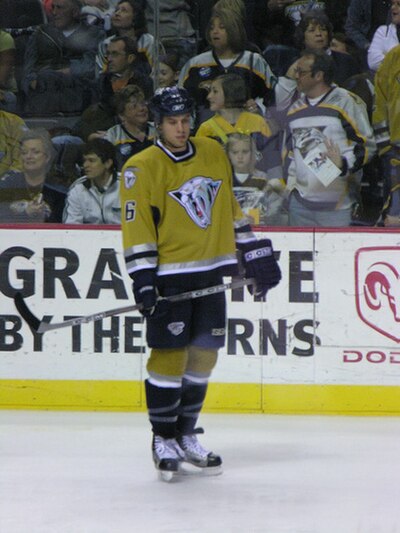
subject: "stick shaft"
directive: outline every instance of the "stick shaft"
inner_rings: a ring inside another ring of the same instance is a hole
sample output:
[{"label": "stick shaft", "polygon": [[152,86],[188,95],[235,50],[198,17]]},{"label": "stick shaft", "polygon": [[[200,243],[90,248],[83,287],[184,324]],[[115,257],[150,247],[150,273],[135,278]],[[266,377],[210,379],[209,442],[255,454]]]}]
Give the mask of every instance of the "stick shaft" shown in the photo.
[{"label": "stick shaft", "polygon": [[[21,294],[17,293],[14,298],[15,304],[21,315],[31,328],[39,333],[43,333],[52,330],[75,326],[94,321],[101,320],[108,317],[130,312],[136,311],[141,309],[141,304],[130,305],[100,312],[67,320],[62,322],[52,323],[41,321],[31,312]],[[242,279],[205,288],[186,292],[164,298],[163,299],[173,302],[188,300],[207,296],[228,290],[243,287],[251,284],[255,284],[255,280],[251,278],[246,279]]]}]

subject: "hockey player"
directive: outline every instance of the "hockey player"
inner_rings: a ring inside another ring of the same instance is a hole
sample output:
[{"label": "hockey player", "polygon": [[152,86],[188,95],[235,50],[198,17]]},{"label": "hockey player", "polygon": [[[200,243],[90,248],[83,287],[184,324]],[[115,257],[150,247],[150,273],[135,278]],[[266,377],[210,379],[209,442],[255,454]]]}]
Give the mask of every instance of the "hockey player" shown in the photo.
[{"label": "hockey player", "polygon": [[129,159],[122,170],[121,197],[123,244],[127,270],[133,281],[135,301],[142,304],[142,313],[147,319],[147,342],[151,350],[147,366],[149,377],[145,382],[147,406],[153,433],[152,451],[156,468],[168,479],[178,471],[183,460],[211,472],[221,472],[222,457],[205,449],[196,438],[201,431],[196,425],[206,394],[208,381],[217,359],[217,350],[224,345],[225,337],[226,306],[224,293],[167,305],[159,297],[220,284],[224,275],[237,274],[236,245],[243,252],[245,273],[257,281],[255,292],[262,296],[281,281],[280,269],[274,258],[271,240],[257,240],[233,195],[231,167],[222,147],[210,138],[189,138],[193,101],[184,88],[169,87],[157,90],[150,103],[159,138],[155,144]]}]

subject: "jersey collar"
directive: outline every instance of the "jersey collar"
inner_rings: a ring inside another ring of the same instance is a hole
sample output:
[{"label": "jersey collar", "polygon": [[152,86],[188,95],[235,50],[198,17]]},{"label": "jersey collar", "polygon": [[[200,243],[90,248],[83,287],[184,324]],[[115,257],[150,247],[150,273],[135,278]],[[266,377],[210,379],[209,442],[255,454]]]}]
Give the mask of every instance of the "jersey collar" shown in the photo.
[{"label": "jersey collar", "polygon": [[171,159],[175,162],[181,162],[191,158],[195,155],[195,148],[190,139],[187,143],[187,146],[185,150],[180,152],[171,152],[159,139],[156,141],[156,145]]}]

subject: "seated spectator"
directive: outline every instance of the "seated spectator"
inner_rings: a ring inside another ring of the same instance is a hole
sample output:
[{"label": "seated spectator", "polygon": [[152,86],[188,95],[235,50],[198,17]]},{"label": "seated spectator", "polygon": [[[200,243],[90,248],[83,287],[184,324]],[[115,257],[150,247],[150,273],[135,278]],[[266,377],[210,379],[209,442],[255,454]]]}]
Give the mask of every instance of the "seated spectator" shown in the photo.
[{"label": "seated spectator", "polygon": [[104,36],[104,32],[97,27],[84,25],[80,21],[81,0],[53,0],[51,22],[39,27],[29,39],[26,48],[24,60],[24,72],[22,84],[26,99],[25,104],[25,112],[37,115],[46,115],[61,112],[80,112],[89,105],[91,99],[90,82],[94,78],[95,66],[95,55],[99,42]]},{"label": "seated spectator", "polygon": [[111,29],[112,35],[103,40],[99,45],[96,60],[96,74],[97,76],[106,70],[108,60],[107,55],[108,45],[113,36],[123,36],[131,38],[136,42],[139,53],[143,54],[150,66],[153,66],[154,50],[154,37],[148,33],[143,4],[138,0],[120,0],[117,5],[111,19]]},{"label": "seated spectator", "polygon": [[355,45],[359,51],[361,59],[363,63],[363,67],[367,68],[367,51],[370,45],[375,32],[380,26],[387,25],[390,15],[390,3],[386,0],[350,0],[347,13],[347,17],[344,26],[345,33]]},{"label": "seated spectator", "polygon": [[125,36],[121,37],[115,36],[108,44],[108,55],[109,59],[106,72],[100,75],[97,83],[98,103],[92,105],[86,109],[73,129],[73,133],[86,141],[96,135],[102,137],[105,131],[118,123],[118,119],[115,108],[114,96],[123,88],[129,85],[138,85],[147,99],[153,95],[153,83],[151,77],[144,72],[141,56],[138,52],[135,41]]},{"label": "seated spectator", "polygon": [[18,115],[0,110],[0,177],[6,172],[10,170],[21,170],[20,147],[20,141],[23,134],[27,129],[25,122]]},{"label": "seated spectator", "polygon": [[248,99],[248,91],[245,81],[238,73],[228,73],[217,77],[212,81],[209,93],[207,98],[209,102],[211,111],[215,113],[214,116],[202,123],[197,130],[196,136],[205,136],[212,137],[225,145],[228,139],[229,134],[236,132],[241,132],[252,136],[256,143],[257,148],[264,156],[266,168],[270,174],[281,176],[280,159],[280,154],[277,148],[268,122],[260,115],[246,111],[245,106]]},{"label": "seated spectator", "polygon": [[150,70],[147,62],[143,60],[143,56],[138,50],[136,43],[132,38],[125,36],[114,36],[109,41],[107,45],[107,64],[106,71],[100,75],[98,82],[99,94],[99,100],[102,101],[106,98],[111,96],[124,87],[130,84],[134,84],[140,86],[148,99],[153,95],[153,83],[150,74]]},{"label": "seated spectator", "polygon": [[367,59],[369,68],[373,71],[377,71],[387,52],[399,44],[398,32],[400,31],[400,0],[392,0],[390,11],[390,23],[378,27],[374,34],[370,45],[368,49],[368,54]]},{"label": "seated spectator", "polygon": [[[299,50],[308,50],[323,51],[333,59],[333,82],[341,86],[350,77],[360,73],[360,67],[352,56],[348,54],[334,51],[330,49],[329,44],[332,39],[332,26],[328,18],[324,12],[320,10],[307,11],[297,27],[295,36],[297,46]],[[276,97],[278,108],[286,107],[292,101],[297,98],[296,89],[296,69],[299,60],[296,60],[289,68],[285,77],[280,77],[276,89]]]},{"label": "seated spectator", "polygon": [[[271,103],[272,91],[275,79],[269,66],[260,54],[246,49],[247,38],[241,17],[234,11],[222,9],[213,12],[207,31],[207,39],[212,49],[190,59],[181,70],[179,78],[179,85],[185,87],[196,101],[199,124],[212,114],[207,108],[207,96],[211,81],[222,73],[235,72],[244,78],[249,89],[250,100],[258,99],[260,103],[267,105]],[[253,105],[252,100],[248,105]]]},{"label": "seated spectator", "polygon": [[119,194],[120,180],[116,170],[115,149],[112,143],[104,139],[97,138],[87,143],[83,150],[83,166],[85,175],[74,182],[69,189],[63,215],[63,222],[67,224],[120,224],[121,218],[121,211]]},{"label": "seated spectator", "polygon": [[116,151],[116,167],[119,172],[127,160],[131,157],[145,148],[152,145],[153,141],[149,136],[149,126],[148,122],[149,116],[147,105],[144,95],[140,88],[134,85],[129,85],[117,93],[115,98],[116,106],[116,111],[121,121],[121,123],[112,127],[105,132],[104,138],[113,143]]},{"label": "seated spectator", "polygon": [[241,133],[230,133],[228,137],[225,147],[233,169],[233,187],[234,193],[243,211],[250,219],[252,224],[269,225],[287,225],[288,218],[284,208],[284,193],[285,185],[281,179],[269,179],[266,173],[256,168],[257,162],[262,155],[257,150],[255,141],[252,136]]},{"label": "seated spectator", "polygon": [[155,7],[158,6],[159,34],[160,44],[165,53],[176,55],[179,61],[178,69],[188,60],[197,53],[197,45],[195,32],[190,17],[190,1],[180,0],[147,0],[145,13],[148,27],[150,34],[155,35],[155,28],[154,24],[155,14]]},{"label": "seated spectator", "polygon": [[179,57],[175,54],[165,54],[159,56],[158,86],[161,87],[173,86],[177,84],[179,77]]},{"label": "seated spectator", "polygon": [[17,84],[14,76],[15,60],[15,44],[14,40],[10,34],[0,29],[0,109],[13,113],[16,113],[17,109],[17,99],[16,95],[17,91]]},{"label": "seated spectator", "polygon": [[22,171],[10,171],[0,179],[0,222],[16,223],[61,222],[66,190],[51,183],[48,178],[48,174],[54,154],[54,150],[48,132],[43,129],[34,129],[26,132],[21,139],[21,149]]}]

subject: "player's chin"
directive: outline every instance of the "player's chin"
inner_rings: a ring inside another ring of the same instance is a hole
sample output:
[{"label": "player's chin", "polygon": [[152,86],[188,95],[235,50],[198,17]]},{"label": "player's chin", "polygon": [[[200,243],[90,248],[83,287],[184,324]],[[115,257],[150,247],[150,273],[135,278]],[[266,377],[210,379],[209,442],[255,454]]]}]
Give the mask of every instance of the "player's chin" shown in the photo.
[{"label": "player's chin", "polygon": [[183,137],[175,140],[175,147],[178,149],[183,149],[186,147],[187,139],[188,141],[187,137]]}]

